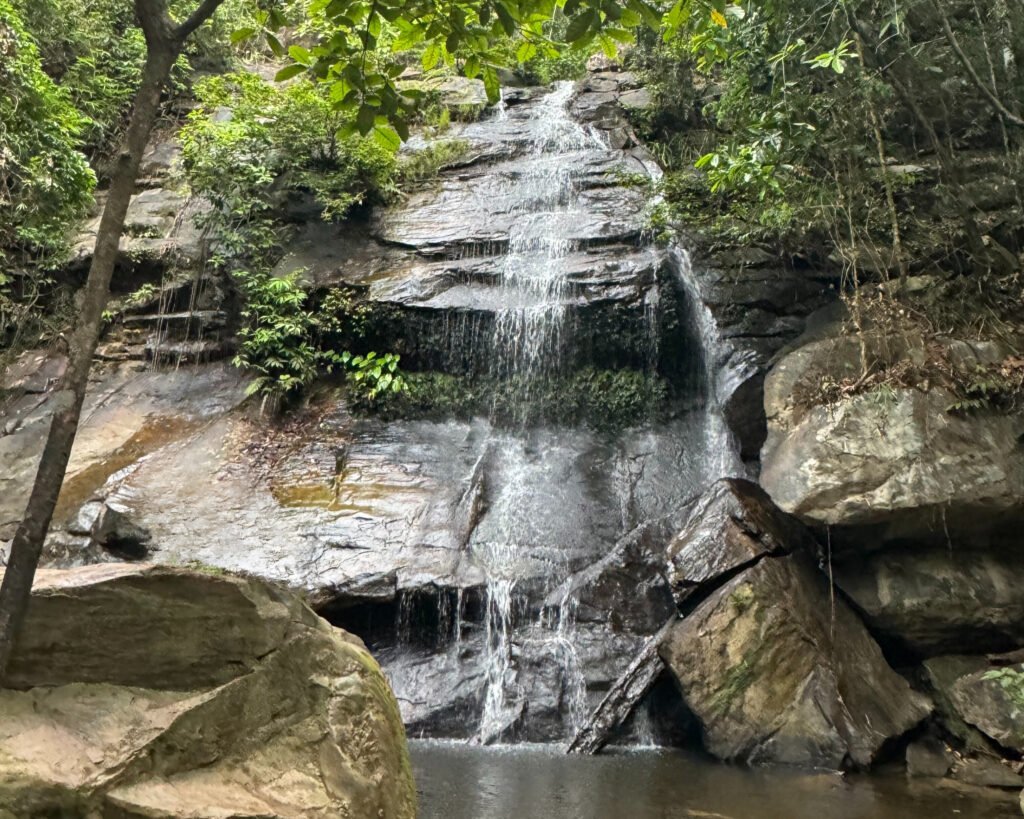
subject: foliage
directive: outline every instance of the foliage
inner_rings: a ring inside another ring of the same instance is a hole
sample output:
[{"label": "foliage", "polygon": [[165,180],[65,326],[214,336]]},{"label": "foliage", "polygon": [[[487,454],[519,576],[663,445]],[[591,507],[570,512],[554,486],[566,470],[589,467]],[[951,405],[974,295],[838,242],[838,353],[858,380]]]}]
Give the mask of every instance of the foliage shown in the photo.
[{"label": "foliage", "polygon": [[442,169],[456,164],[467,156],[471,148],[469,141],[457,139],[436,139],[429,142],[424,148],[408,153],[400,158],[398,168],[398,178],[403,185],[418,184],[436,177]]},{"label": "foliage", "polygon": [[150,282],[146,282],[126,297],[123,302],[123,307],[128,310],[140,307],[149,303],[156,297],[159,291],[156,285]]},{"label": "foliage", "polygon": [[348,380],[357,400],[365,406],[371,406],[382,400],[407,390],[406,379],[398,369],[401,356],[391,353],[386,353],[378,356],[375,352],[369,352],[364,355],[353,355],[347,351],[337,355],[331,355],[331,361],[347,369]]},{"label": "foliage", "polygon": [[[255,377],[246,390],[248,395],[260,394],[275,407],[279,407],[308,388],[322,371],[330,373],[337,369],[344,372],[356,401],[366,406],[378,405],[407,389],[405,379],[398,368],[400,357],[394,354],[336,352],[331,343],[343,336],[361,335],[366,329],[359,326],[360,319],[365,320],[365,308],[354,305],[351,293],[343,290],[332,291],[317,305],[300,283],[301,270],[283,276],[242,271],[234,273],[245,300],[242,315],[245,323],[240,332],[240,346],[233,365],[255,372]],[[352,328],[345,317],[352,317]]]},{"label": "foliage", "polygon": [[1018,668],[1006,667],[989,670],[983,674],[983,679],[995,681],[999,684],[1016,707],[1024,710],[1024,666]]},{"label": "foliage", "polygon": [[[39,45],[44,71],[61,85],[84,120],[82,137],[87,153],[95,159],[102,159],[114,148],[123,131],[145,58],[146,47],[142,31],[136,24],[133,0],[12,0],[23,15],[26,26]],[[227,0],[212,20],[191,38],[175,67],[172,77],[175,93],[186,90],[192,70],[197,67],[222,68],[230,63],[229,31],[250,21],[253,10],[250,0]],[[171,5],[172,15],[180,18],[195,6],[194,0],[175,0]]]},{"label": "foliage", "polygon": [[967,377],[962,387],[962,396],[949,407],[950,412],[967,412],[979,410],[999,410],[1008,412],[1019,409],[1024,399],[1024,358],[1017,356],[1009,356],[997,365],[977,366]]},{"label": "foliage", "polygon": [[256,376],[247,389],[247,394],[261,393],[275,401],[297,394],[309,385],[316,376],[318,354],[311,341],[315,320],[307,308],[307,295],[298,282],[298,272],[279,277],[241,271],[235,273],[246,299],[242,314],[246,322],[240,332],[240,348],[233,361],[236,366],[254,371]]},{"label": "foliage", "polygon": [[48,74],[60,83],[84,119],[83,139],[90,152],[102,153],[108,150],[123,128],[127,111],[145,58],[145,42],[140,29],[135,24],[132,0],[14,0],[24,10],[27,25],[40,45],[44,67]]},{"label": "foliage", "polygon": [[[589,52],[587,48],[556,48],[547,44],[542,48],[525,38],[518,41],[512,39],[512,44],[518,46],[515,51],[515,57],[520,64],[519,71],[526,81],[544,85],[563,80],[575,80],[584,75]],[[542,30],[550,43],[565,42],[569,20],[564,14],[556,13],[543,26]]]},{"label": "foliage", "polygon": [[[0,122],[0,261],[4,252],[21,252],[28,256],[53,253],[65,246],[68,230],[84,213],[90,202],[95,179],[83,156],[78,150],[83,121],[66,94],[42,71],[39,52],[9,0],[0,0]],[[9,283],[6,272],[0,272],[0,291]]]},{"label": "foliage", "polygon": [[[292,61],[276,75],[283,80],[308,72],[328,85],[333,103],[353,115],[351,129],[393,146],[406,137],[422,90],[401,88],[397,80],[406,67],[399,55],[415,49],[426,72],[441,66],[456,67],[469,78],[481,77],[491,103],[498,102],[500,91],[498,69],[517,63],[527,64],[539,55],[555,61],[567,48],[584,54],[598,47],[611,57],[616,55],[621,44],[632,42],[639,27],[660,28],[664,17],[658,5],[644,0],[504,0],[458,0],[440,5],[430,0],[311,0],[307,10],[321,39],[312,48],[296,44],[286,48],[277,35],[289,22],[282,8],[272,7],[257,17],[260,25],[241,30],[238,37],[255,36],[260,30],[274,54]],[[715,27],[725,8],[725,0],[678,2],[665,20],[677,27],[684,18],[696,32]],[[564,21],[552,39],[551,19],[563,15]],[[509,37],[517,41],[514,49],[508,47]]]},{"label": "foliage", "polygon": [[[955,17],[957,44],[1009,105],[1018,107],[1024,88],[1017,66],[1024,55],[1024,42],[1010,30],[1005,2],[971,8],[938,0],[926,11],[907,3],[852,0],[827,13],[806,0],[765,3],[747,1],[726,7],[716,26],[696,26],[678,2],[669,16],[664,38],[643,37],[631,58],[656,104],[636,122],[668,170],[663,187],[668,220],[703,223],[717,235],[739,244],[764,243],[784,255],[808,258],[817,264],[840,267],[850,278],[904,274],[916,255],[942,256],[957,269],[1005,269],[1011,254],[1020,251],[1020,219],[1000,220],[1000,235],[980,238],[993,225],[954,157],[956,149],[981,147],[1003,153],[1019,207],[1024,165],[1020,129],[995,112],[958,59],[943,21]],[[928,175],[906,175],[899,164],[933,166],[942,183],[923,190]],[[883,256],[875,247],[892,249]]]},{"label": "foliage", "polygon": [[191,114],[181,136],[187,177],[192,190],[208,197],[216,207],[236,220],[265,217],[283,196],[309,191],[323,208],[325,218],[343,218],[352,208],[363,203],[386,200],[394,194],[395,157],[393,151],[361,136],[340,136],[351,116],[334,108],[325,89],[303,79],[280,87],[266,82],[254,74],[241,72],[204,79],[194,89],[200,106]]}]

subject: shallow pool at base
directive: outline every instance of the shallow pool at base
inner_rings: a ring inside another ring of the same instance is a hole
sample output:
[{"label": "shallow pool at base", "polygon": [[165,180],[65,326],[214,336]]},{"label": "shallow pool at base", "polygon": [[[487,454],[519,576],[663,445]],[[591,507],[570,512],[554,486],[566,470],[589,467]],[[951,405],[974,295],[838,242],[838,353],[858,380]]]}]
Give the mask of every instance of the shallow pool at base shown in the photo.
[{"label": "shallow pool at base", "polygon": [[719,764],[699,756],[672,751],[644,750],[605,753],[596,757],[567,757],[554,746],[517,746],[484,748],[452,743],[413,740],[410,744],[420,798],[420,819],[943,819],[1007,819],[1021,816],[1016,794],[969,793],[921,780],[907,780],[903,774],[851,776],[773,768],[750,769]]}]

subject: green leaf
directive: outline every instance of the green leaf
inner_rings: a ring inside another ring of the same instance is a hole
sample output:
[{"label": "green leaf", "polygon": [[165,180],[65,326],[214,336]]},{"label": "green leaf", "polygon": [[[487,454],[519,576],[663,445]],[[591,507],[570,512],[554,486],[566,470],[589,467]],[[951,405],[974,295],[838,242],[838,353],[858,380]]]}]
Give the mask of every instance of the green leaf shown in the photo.
[{"label": "green leaf", "polygon": [[309,50],[299,45],[291,45],[288,50],[289,55],[294,62],[306,66],[310,65],[311,57]]},{"label": "green leaf", "polygon": [[516,27],[515,19],[505,4],[499,1],[494,4],[495,11],[498,17],[501,26],[507,35],[511,36],[515,33]]},{"label": "green leaf", "polygon": [[537,54],[537,48],[535,44],[529,41],[523,41],[519,46],[516,52],[516,58],[518,62],[522,64],[527,62]]},{"label": "green leaf", "polygon": [[275,75],[275,81],[280,82],[285,81],[305,72],[307,70],[306,66],[299,64],[292,64],[280,69]]},{"label": "green leaf", "polygon": [[286,53],[284,47],[276,36],[268,32],[266,35],[267,42],[270,47],[273,54],[279,58],[283,58]]},{"label": "green leaf", "polygon": [[371,107],[364,104],[359,107],[356,119],[356,125],[359,133],[365,136],[370,133],[374,126],[376,115],[376,111]]},{"label": "green leaf", "polygon": [[500,82],[496,71],[493,66],[485,66],[483,69],[483,80],[488,100],[491,104],[497,103],[500,99]]},{"label": "green leaf", "polygon": [[256,34],[256,29],[251,27],[247,27],[243,28],[240,28],[232,32],[230,36],[230,44],[235,45],[250,39]]},{"label": "green leaf", "polygon": [[401,145],[401,138],[395,127],[388,125],[376,125],[373,129],[373,135],[378,144],[392,152],[397,152]]},{"label": "green leaf", "polygon": [[422,68],[427,71],[431,70],[437,66],[441,60],[442,54],[440,45],[436,43],[431,43],[424,51],[421,60]]},{"label": "green leaf", "polygon": [[600,23],[600,17],[596,9],[591,8],[584,11],[572,19],[566,29],[565,36],[566,41],[570,43],[575,43],[581,40],[594,28]]}]

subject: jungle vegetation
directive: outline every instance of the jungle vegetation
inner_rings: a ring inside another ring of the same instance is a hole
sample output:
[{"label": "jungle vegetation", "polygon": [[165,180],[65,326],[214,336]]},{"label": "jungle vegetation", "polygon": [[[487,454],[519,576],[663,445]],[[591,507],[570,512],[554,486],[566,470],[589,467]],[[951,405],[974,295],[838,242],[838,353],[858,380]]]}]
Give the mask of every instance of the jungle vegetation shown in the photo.
[{"label": "jungle vegetation", "polygon": [[[671,2],[588,0],[120,0],[0,0],[0,347],[11,350],[64,337],[70,363],[28,511],[16,535],[0,598],[0,674],[10,653],[74,439],[92,358],[101,333],[120,239],[145,147],[158,119],[183,124],[185,185],[212,203],[206,227],[221,237],[213,261],[234,276],[247,311],[238,363],[257,372],[256,389],[275,397],[301,390],[322,367],[343,367],[372,394],[403,391],[394,357],[357,355],[315,341],[330,334],[295,277],[272,275],[273,255],[287,227],[274,210],[280,186],[311,194],[329,219],[343,219],[363,205],[400,194],[404,178],[397,148],[419,124],[442,127],[447,113],[430,111],[430,91],[401,82],[408,67],[480,78],[492,103],[498,99],[501,71],[511,67],[542,81],[577,72],[592,51],[626,61],[647,80],[656,102],[635,124],[668,169],[651,222],[661,232],[698,228],[720,243],[761,246],[789,264],[833,268],[852,297],[855,324],[915,321],[1012,337],[1020,317],[1024,106],[1024,0],[838,0],[822,4],[799,0],[678,0]],[[62,267],[74,228],[89,210],[95,191],[103,191],[103,211],[86,281],[68,279]],[[925,292],[960,304],[954,311],[890,297],[922,274],[933,277]],[[273,83],[258,75],[256,63],[273,66]],[[406,169],[405,184],[421,182],[425,173]]]}]

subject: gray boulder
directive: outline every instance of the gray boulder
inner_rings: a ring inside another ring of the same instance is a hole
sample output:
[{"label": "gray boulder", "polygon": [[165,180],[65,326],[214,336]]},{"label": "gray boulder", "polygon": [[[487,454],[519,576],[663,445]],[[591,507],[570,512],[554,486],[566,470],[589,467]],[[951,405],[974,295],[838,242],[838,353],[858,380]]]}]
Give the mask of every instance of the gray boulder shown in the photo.
[{"label": "gray boulder", "polygon": [[799,548],[812,555],[818,547],[813,538],[802,524],[776,508],[763,489],[750,481],[730,478],[718,481],[697,503],[684,527],[667,547],[668,577],[676,603],[681,605],[693,594],[708,587],[716,581],[754,563],[765,556],[783,554]]},{"label": "gray boulder", "polygon": [[951,731],[969,741],[977,748],[986,748],[983,742],[977,741],[975,732],[979,732],[989,741],[1018,754],[1024,751],[1024,666],[992,667],[983,657],[952,656],[932,658],[924,664],[930,682],[938,693],[937,700],[944,720]]},{"label": "gray boulder", "polygon": [[[786,354],[769,373],[765,383],[765,405],[769,435],[762,451],[761,483],[780,507],[812,524],[835,526],[883,525],[882,539],[921,535],[924,529],[937,540],[947,527],[963,524],[976,527],[1019,512],[1024,502],[1024,450],[1018,444],[1024,429],[1024,414],[977,413],[968,415],[948,412],[956,398],[941,387],[926,391],[902,388],[881,389],[858,394],[826,407],[813,398],[823,379],[840,380],[860,373],[860,345],[856,338],[844,337],[815,341]],[[914,360],[920,353],[919,340],[868,338],[869,356],[876,361]]]}]

